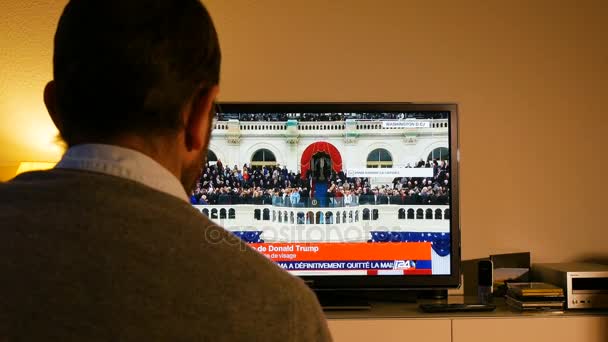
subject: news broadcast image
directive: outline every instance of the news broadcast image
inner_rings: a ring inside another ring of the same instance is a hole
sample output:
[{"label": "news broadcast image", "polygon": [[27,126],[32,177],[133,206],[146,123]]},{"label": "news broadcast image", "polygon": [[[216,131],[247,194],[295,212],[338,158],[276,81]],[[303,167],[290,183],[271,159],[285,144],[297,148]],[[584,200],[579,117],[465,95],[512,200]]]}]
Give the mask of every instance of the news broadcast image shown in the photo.
[{"label": "news broadcast image", "polygon": [[218,114],[208,152],[200,177],[190,199],[195,208],[294,275],[358,275],[365,276],[388,275],[450,275],[450,189],[449,112],[331,113],[224,113]]}]

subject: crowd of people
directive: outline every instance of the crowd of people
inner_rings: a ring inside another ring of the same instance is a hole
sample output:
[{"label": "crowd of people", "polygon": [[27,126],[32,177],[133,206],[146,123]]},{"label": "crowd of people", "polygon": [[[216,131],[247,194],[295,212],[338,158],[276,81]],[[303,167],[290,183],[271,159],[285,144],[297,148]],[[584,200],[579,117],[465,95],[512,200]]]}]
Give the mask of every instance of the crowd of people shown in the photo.
[{"label": "crowd of people", "polygon": [[232,119],[243,121],[256,121],[279,122],[290,120],[305,121],[343,121],[347,119],[364,120],[377,120],[381,119],[385,120],[410,119],[447,119],[449,114],[446,112],[397,112],[381,113],[377,112],[369,113],[226,113],[218,112],[217,117],[219,121],[226,121]]},{"label": "crowd of people", "polygon": [[449,162],[441,160],[419,161],[414,167],[433,168],[433,177],[423,178],[402,177],[393,179],[392,183],[383,185],[371,184],[369,178],[349,178],[342,172],[331,172],[325,181],[327,189],[324,196],[315,195],[316,180],[310,171],[304,178],[299,172],[290,171],[286,167],[274,166],[254,167],[246,164],[241,168],[224,166],[219,159],[214,165],[208,163],[204,168],[190,199],[192,204],[207,205],[220,205],[249,204],[297,207],[322,206],[351,206],[371,204],[378,205],[413,205],[420,204],[449,205],[450,185]]}]

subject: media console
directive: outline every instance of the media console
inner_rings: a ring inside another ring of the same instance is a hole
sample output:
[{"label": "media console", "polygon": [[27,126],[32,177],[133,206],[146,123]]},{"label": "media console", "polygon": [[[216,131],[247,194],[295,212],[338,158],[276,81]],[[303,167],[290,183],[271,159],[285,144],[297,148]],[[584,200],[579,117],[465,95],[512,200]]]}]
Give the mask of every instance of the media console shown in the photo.
[{"label": "media console", "polygon": [[[398,341],[453,342],[476,342],[551,341],[608,342],[608,311],[578,311],[521,313],[510,309],[497,299],[497,309],[492,312],[440,313],[425,313],[419,310],[417,303],[373,302],[370,310],[360,311],[327,311],[326,314],[331,332],[336,342],[379,341],[387,342]],[[465,302],[462,296],[450,296],[447,302],[454,303]]]}]

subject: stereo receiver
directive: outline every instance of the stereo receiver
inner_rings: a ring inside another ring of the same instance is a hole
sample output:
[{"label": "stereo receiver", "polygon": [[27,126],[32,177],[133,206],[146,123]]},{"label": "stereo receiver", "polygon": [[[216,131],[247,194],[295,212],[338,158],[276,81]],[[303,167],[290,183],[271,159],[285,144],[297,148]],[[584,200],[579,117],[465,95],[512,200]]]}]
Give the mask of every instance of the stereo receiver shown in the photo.
[{"label": "stereo receiver", "polygon": [[553,263],[551,264],[538,264],[533,266],[532,273],[535,281],[541,281],[562,287],[566,297],[566,309],[608,309],[608,265],[595,264],[591,263]]}]

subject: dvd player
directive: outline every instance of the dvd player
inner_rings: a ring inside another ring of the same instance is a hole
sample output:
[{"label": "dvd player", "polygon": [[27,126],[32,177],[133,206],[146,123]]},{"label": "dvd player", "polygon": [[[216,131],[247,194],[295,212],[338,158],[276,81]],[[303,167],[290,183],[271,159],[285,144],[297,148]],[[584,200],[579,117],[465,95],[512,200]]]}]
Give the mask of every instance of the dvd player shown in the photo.
[{"label": "dvd player", "polygon": [[544,282],[559,286],[563,288],[566,298],[566,309],[608,309],[608,265],[595,264],[591,263],[553,263],[551,264],[536,264],[532,269],[532,274],[535,280]]}]

